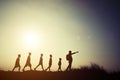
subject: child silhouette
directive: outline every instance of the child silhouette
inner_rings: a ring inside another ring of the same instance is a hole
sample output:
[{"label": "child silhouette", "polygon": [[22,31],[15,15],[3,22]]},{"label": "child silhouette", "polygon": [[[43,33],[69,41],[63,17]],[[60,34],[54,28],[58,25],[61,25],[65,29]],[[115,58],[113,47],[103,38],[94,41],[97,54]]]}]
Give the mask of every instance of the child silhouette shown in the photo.
[{"label": "child silhouette", "polygon": [[20,59],[21,55],[19,53],[18,56],[16,60],[15,65],[12,71],[14,71],[14,69],[18,67],[18,71],[20,72],[20,67],[21,69],[20,63]]},{"label": "child silhouette", "polygon": [[26,63],[23,69],[24,72],[25,67],[29,66],[30,68],[30,70],[32,70],[31,65],[32,67],[30,60],[31,62],[31,53],[29,51],[29,55],[28,55]]},{"label": "child silhouette", "polygon": [[49,72],[52,65],[52,55],[50,55],[49,64],[49,65],[45,70],[46,72],[49,68]]},{"label": "child silhouette", "polygon": [[41,54],[39,63],[34,69],[35,71],[40,64],[41,66],[43,71],[44,71],[43,64],[43,54]]},{"label": "child silhouette", "polygon": [[61,62],[62,58],[59,58],[58,67],[58,71],[62,71],[61,68],[62,63]]}]

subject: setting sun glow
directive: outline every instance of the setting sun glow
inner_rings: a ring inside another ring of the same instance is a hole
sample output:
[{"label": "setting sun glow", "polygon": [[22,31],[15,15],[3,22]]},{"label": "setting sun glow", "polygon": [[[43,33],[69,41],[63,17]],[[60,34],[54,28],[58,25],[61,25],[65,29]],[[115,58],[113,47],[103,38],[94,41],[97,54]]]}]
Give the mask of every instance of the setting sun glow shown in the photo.
[{"label": "setting sun glow", "polygon": [[[67,55],[69,50],[73,51],[78,51],[81,53],[74,54],[73,59],[72,68],[79,68],[80,66],[89,65],[91,61],[92,62],[97,63],[102,66],[106,68],[111,66],[112,69],[111,60],[112,56],[108,56],[107,53],[112,47],[105,50],[105,44],[102,39],[104,37],[100,32],[104,33],[101,28],[102,24],[98,24],[97,20],[93,18],[94,16],[91,10],[85,5],[77,5],[77,3],[67,2],[67,0],[55,0],[13,0],[11,1],[7,0],[8,1],[1,0],[4,2],[0,2],[0,69],[7,70],[11,70],[13,67],[18,54],[21,54],[21,61],[20,59],[21,70],[24,66],[29,52],[31,52],[31,60],[32,68],[34,69],[36,65],[38,65],[40,57],[40,54],[43,53],[43,60],[44,68],[48,68],[49,56],[51,53],[53,57],[53,61],[51,69],[53,71],[58,69],[58,64],[59,58],[62,58],[62,70],[65,70],[68,64],[68,62],[66,59],[66,53]],[[100,27],[100,30],[96,30],[97,26],[98,28]],[[113,40],[113,37],[109,39]],[[105,33],[105,38],[106,38],[106,34]]]},{"label": "setting sun glow", "polygon": [[39,38],[36,34],[32,33],[27,33],[24,37],[24,41],[26,45],[31,46],[35,46],[39,43],[40,39]]},{"label": "setting sun glow", "polygon": [[[75,68],[81,66],[79,65],[84,65],[89,64],[89,61],[95,61],[98,63],[103,63],[100,61],[92,60],[95,58],[89,56],[93,55],[98,52],[101,46],[97,41],[97,39],[93,39],[91,35],[95,33],[95,32],[90,29],[89,29],[90,24],[86,24],[83,20],[85,19],[81,17],[79,21],[76,16],[75,18],[76,13],[73,12],[74,8],[70,8],[70,4],[66,5],[54,2],[46,2],[40,5],[38,2],[33,3],[31,2],[24,4],[24,2],[22,3],[9,3],[5,8],[6,11],[0,11],[4,14],[2,22],[0,25],[3,28],[0,28],[0,55],[1,59],[0,61],[1,65],[0,67],[6,70],[11,70],[14,64],[17,55],[21,53],[21,65],[22,69],[25,64],[28,53],[31,52],[31,58],[32,68],[33,68],[38,64],[39,60],[40,54],[43,53],[43,61],[45,69],[48,65],[49,55],[52,54],[53,56],[53,64],[51,70],[56,70],[58,66],[57,65],[59,58],[62,58],[62,69],[64,70],[68,64],[66,60],[66,54],[67,54],[69,50],[76,51],[81,51],[80,55],[79,53],[73,56],[74,58],[73,67]],[[94,45],[93,46],[93,42],[98,45],[99,46]],[[96,57],[101,59],[100,56]],[[80,16],[83,16],[82,12]],[[90,38],[87,37],[90,36]],[[6,66],[9,65],[11,66]]]}]

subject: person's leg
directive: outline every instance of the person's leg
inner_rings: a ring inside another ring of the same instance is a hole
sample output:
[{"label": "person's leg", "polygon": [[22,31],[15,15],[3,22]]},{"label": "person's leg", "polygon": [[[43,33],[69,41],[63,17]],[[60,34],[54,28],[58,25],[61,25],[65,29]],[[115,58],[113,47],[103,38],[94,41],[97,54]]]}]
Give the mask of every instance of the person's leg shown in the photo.
[{"label": "person's leg", "polygon": [[59,67],[60,71],[62,71],[61,68],[61,64]]},{"label": "person's leg", "polygon": [[69,65],[69,70],[71,71],[72,62],[70,62]]},{"label": "person's leg", "polygon": [[21,66],[19,66],[18,70],[20,73]]},{"label": "person's leg", "polygon": [[15,67],[16,68],[15,65],[12,71],[14,71]]},{"label": "person's leg", "polygon": [[51,68],[50,70],[51,66],[50,64],[49,67],[49,71],[51,71]]},{"label": "person's leg", "polygon": [[60,70],[60,64],[58,70],[59,72]]},{"label": "person's leg", "polygon": [[49,66],[49,70],[50,72],[50,68]]},{"label": "person's leg", "polygon": [[69,63],[66,69],[67,72],[69,68],[69,67]]},{"label": "person's leg", "polygon": [[67,72],[68,70],[69,64],[66,69]]},{"label": "person's leg", "polygon": [[51,70],[49,69],[50,65],[44,70],[47,71],[48,69]]},{"label": "person's leg", "polygon": [[44,70],[47,71],[49,69],[50,72],[50,66],[49,66]]},{"label": "person's leg", "polygon": [[25,68],[26,66],[27,68],[27,65],[26,63],[23,69],[24,72]]},{"label": "person's leg", "polygon": [[42,63],[41,65],[43,72],[44,70],[43,64]]},{"label": "person's leg", "polygon": [[67,71],[69,71],[71,67],[71,62],[69,60],[69,64],[66,70]]},{"label": "person's leg", "polygon": [[33,69],[36,70],[37,68],[40,64],[39,64]]},{"label": "person's leg", "polygon": [[47,71],[49,67],[49,66],[44,70]]},{"label": "person's leg", "polygon": [[32,70],[32,66],[33,65],[29,64],[30,70]]}]

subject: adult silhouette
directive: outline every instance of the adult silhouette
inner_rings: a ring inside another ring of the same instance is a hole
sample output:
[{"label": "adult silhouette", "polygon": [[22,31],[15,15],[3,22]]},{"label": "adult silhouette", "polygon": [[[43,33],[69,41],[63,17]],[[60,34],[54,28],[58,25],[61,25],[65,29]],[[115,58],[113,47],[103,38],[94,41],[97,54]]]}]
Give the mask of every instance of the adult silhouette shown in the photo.
[{"label": "adult silhouette", "polygon": [[41,66],[43,71],[44,71],[43,64],[43,54],[41,54],[39,63],[34,69],[35,71],[40,64]]},{"label": "adult silhouette", "polygon": [[59,58],[58,67],[58,71],[62,71],[61,69],[62,61],[61,63],[62,58]]},{"label": "adult silhouette", "polygon": [[70,50],[66,57],[66,59],[67,59],[69,64],[68,65],[66,69],[66,71],[70,71],[71,70],[72,62],[73,60],[72,55],[78,53],[78,51],[76,52],[71,53],[73,52]]},{"label": "adult silhouette", "polygon": [[19,53],[18,56],[16,60],[15,65],[12,71],[14,71],[14,69],[18,67],[18,71],[20,72],[20,67],[21,69],[20,63],[20,59],[21,55]]},{"label": "adult silhouette", "polygon": [[24,72],[25,67],[28,67],[26,66],[30,67],[30,70],[32,70],[31,65],[32,67],[30,60],[31,62],[31,52],[29,52],[29,55],[28,55],[26,63],[23,69]]},{"label": "adult silhouette", "polygon": [[45,70],[46,72],[49,68],[49,71],[52,71],[50,69],[52,65],[52,55],[50,55],[49,64],[49,65]]}]

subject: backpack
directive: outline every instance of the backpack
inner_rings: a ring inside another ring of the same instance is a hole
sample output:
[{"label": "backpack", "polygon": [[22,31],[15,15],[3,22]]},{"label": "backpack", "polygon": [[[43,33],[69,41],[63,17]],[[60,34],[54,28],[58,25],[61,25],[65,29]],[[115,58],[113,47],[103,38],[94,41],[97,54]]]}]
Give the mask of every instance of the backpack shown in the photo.
[{"label": "backpack", "polygon": [[67,53],[66,58],[66,60],[69,60],[69,55]]}]

